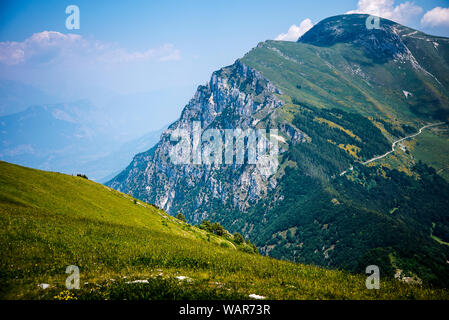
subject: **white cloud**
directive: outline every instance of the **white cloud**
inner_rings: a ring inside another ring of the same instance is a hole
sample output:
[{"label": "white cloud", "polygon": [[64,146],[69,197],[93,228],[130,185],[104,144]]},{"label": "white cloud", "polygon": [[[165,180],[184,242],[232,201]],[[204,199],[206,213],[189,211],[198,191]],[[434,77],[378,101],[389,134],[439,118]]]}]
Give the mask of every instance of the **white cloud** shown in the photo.
[{"label": "white cloud", "polygon": [[370,14],[382,17],[391,20],[395,21],[402,24],[406,24],[410,22],[415,17],[422,13],[423,9],[412,2],[407,1],[396,6],[394,4],[394,0],[359,0],[358,2],[357,9],[347,12],[348,14],[355,13],[361,13]]},{"label": "white cloud", "polygon": [[436,27],[441,26],[445,27],[449,27],[449,8],[436,7],[431,10],[425,13],[425,14],[421,20],[421,24],[424,26]]},{"label": "white cloud", "polygon": [[57,61],[61,62],[86,61],[94,62],[117,63],[152,60],[161,61],[180,60],[180,52],[171,44],[166,44],[156,48],[152,48],[145,51],[129,51],[116,45],[111,44],[84,38],[82,36],[73,34],[65,34],[53,31],[44,31],[35,34],[21,42],[0,42],[0,63],[8,65],[16,65],[28,62],[35,64],[44,64]]},{"label": "white cloud", "polygon": [[176,61],[181,59],[181,55],[179,50],[177,49],[173,49],[175,50],[170,50],[172,51],[168,54],[164,56],[159,59],[161,61]]},{"label": "white cloud", "polygon": [[76,45],[81,40],[81,36],[71,34],[65,35],[61,33],[53,31],[45,31],[40,33],[36,33],[22,42],[0,42],[0,62],[7,64],[12,65],[21,63],[33,57],[40,55],[47,55],[55,49],[62,50],[64,47]]},{"label": "white cloud", "polygon": [[286,41],[297,41],[299,37],[300,37],[310,29],[314,26],[313,22],[308,18],[302,21],[299,26],[294,25],[290,26],[290,27],[287,33],[283,33],[278,35],[275,39],[275,40]]},{"label": "white cloud", "polygon": [[153,48],[142,52],[139,51],[129,52],[125,49],[121,48],[109,48],[105,50],[98,56],[98,60],[101,61],[111,63],[118,63],[140,61],[152,60],[163,61],[171,61],[180,60],[180,51],[174,48],[173,44],[165,44],[157,48]]}]

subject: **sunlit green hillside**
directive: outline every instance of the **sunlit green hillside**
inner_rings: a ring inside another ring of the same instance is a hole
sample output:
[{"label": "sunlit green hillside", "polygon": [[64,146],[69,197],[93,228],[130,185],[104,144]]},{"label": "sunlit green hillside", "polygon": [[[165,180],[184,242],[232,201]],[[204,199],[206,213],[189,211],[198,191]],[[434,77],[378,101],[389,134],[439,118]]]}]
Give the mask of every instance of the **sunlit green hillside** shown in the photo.
[{"label": "sunlit green hillside", "polygon": [[[364,276],[291,263],[244,252],[244,247],[233,242],[232,238],[220,237],[181,222],[149,204],[139,202],[128,196],[83,178],[35,170],[0,162],[0,236],[1,258],[0,276],[1,298],[14,299],[190,299],[247,299],[251,293],[271,299],[364,299],[449,298],[448,292],[401,283],[393,280],[381,280],[381,290],[366,290]],[[68,291],[65,287],[67,265],[77,265],[80,269],[81,289]],[[50,284],[48,288],[42,289],[39,284]]]}]

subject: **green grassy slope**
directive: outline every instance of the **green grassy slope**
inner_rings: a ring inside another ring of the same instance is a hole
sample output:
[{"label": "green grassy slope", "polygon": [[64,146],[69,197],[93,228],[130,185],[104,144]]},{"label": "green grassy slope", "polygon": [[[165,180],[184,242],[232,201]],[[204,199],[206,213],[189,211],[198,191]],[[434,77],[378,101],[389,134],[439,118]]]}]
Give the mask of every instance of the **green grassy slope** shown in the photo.
[{"label": "green grassy slope", "polygon": [[439,174],[449,182],[449,127],[442,127],[426,132],[416,139],[416,142],[413,146],[412,153],[415,157],[415,158],[424,162],[436,169],[438,174]]},{"label": "green grassy slope", "polygon": [[[277,85],[286,95],[298,101],[321,108],[338,108],[350,112],[355,112],[367,117],[381,118],[394,125],[400,123],[418,127],[421,121],[428,120],[428,115],[439,107],[432,105],[437,103],[429,98],[431,89],[436,91],[439,87],[430,76],[424,75],[412,68],[406,67],[398,68],[398,62],[392,60],[383,64],[375,63],[364,55],[361,49],[351,44],[339,43],[329,47],[320,47],[308,44],[280,41],[268,41],[261,43],[242,58],[243,62],[261,72],[266,77]],[[412,97],[405,98],[403,90],[414,93]],[[447,91],[439,92],[442,98],[447,99]]]},{"label": "green grassy slope", "polygon": [[[0,275],[1,299],[22,299],[195,299],[247,298],[253,293],[272,299],[359,299],[449,298],[446,291],[404,284],[397,281],[382,279],[380,290],[366,290],[364,276],[291,263],[240,251],[232,244],[222,245],[226,240],[181,222],[149,204],[135,202],[133,198],[83,178],[36,170],[0,162],[0,241],[1,253]],[[80,268],[81,290],[65,290],[65,270],[68,265],[76,265]],[[37,286],[42,283],[51,284],[49,289],[41,289]],[[146,283],[126,283],[134,280],[147,280]],[[176,279],[177,276],[187,276],[184,280]]]}]

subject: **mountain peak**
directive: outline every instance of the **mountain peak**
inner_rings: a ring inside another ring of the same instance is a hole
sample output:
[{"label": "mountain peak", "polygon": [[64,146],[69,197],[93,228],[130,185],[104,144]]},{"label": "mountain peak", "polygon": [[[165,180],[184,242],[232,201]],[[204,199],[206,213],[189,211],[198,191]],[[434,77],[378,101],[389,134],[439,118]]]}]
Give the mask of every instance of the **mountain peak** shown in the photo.
[{"label": "mountain peak", "polygon": [[407,48],[401,39],[400,34],[406,30],[415,31],[411,29],[384,18],[379,18],[378,24],[372,24],[372,21],[368,21],[369,15],[365,14],[345,14],[331,17],[323,20],[313,27],[298,40],[298,42],[312,44],[318,46],[331,46],[338,43],[346,43],[353,44],[362,48],[368,56],[382,62],[393,58],[398,54],[403,54],[407,52]]}]

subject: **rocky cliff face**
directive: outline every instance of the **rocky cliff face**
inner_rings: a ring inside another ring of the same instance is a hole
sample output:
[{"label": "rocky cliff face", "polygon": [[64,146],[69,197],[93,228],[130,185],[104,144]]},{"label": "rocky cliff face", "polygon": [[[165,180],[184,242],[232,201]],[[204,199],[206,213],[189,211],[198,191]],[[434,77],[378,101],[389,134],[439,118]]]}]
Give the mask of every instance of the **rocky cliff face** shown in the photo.
[{"label": "rocky cliff face", "polygon": [[219,165],[195,164],[174,164],[169,152],[174,146],[171,136],[178,128],[192,132],[194,122],[199,122],[203,131],[207,129],[217,129],[222,133],[227,129],[263,129],[261,130],[278,129],[278,135],[274,137],[280,144],[280,153],[284,152],[288,141],[298,143],[307,141],[307,136],[293,125],[284,121],[279,123],[275,111],[285,103],[276,96],[283,93],[258,72],[238,60],[232,65],[213,73],[209,82],[204,86],[200,86],[194,96],[184,109],[179,120],[172,124],[162,135],[160,142],[152,149],[147,152],[137,155],[127,169],[107,184],[118,190],[155,204],[173,214],[181,212],[191,221],[196,222],[209,217],[213,205],[226,206],[228,210],[244,212],[277,186],[277,181],[281,173],[276,171],[266,175],[259,165],[247,163],[240,164],[236,163]]}]

